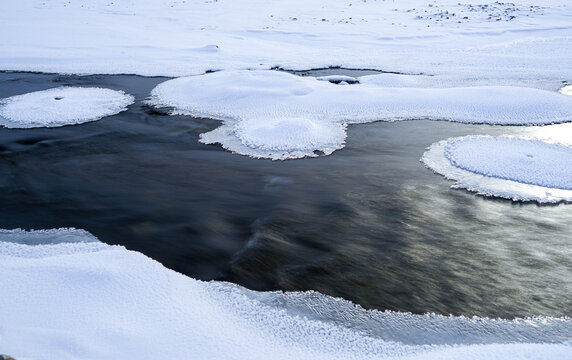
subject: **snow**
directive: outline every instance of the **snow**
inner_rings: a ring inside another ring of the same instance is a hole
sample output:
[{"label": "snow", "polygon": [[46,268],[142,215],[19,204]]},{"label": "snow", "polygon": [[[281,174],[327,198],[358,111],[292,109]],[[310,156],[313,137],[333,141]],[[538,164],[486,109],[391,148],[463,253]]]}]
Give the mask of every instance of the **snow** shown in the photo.
[{"label": "snow", "polygon": [[560,93],[564,94],[565,95],[572,96],[572,86],[568,85],[560,89]]},{"label": "snow", "polygon": [[[197,281],[170,270],[140,253],[94,241],[94,236],[81,230],[67,229],[28,232],[19,230],[0,230],[0,289],[0,349],[18,359],[99,359],[110,358],[133,359],[379,359],[545,359],[572,359],[572,319],[541,317],[510,320],[366,311],[344,300],[332,298],[312,292],[300,293],[257,293],[229,283]],[[356,329],[351,323],[343,324],[344,319],[355,320],[360,324],[374,323],[388,336],[368,334],[367,329]],[[409,341],[391,339],[392,335]],[[328,319],[328,313],[336,316]]]},{"label": "snow", "polygon": [[224,126],[209,133],[203,134],[201,141],[205,143],[221,143],[223,147],[240,154],[275,159],[283,159],[317,155],[313,151],[320,151],[326,154],[343,147],[345,136],[345,126],[349,124],[410,119],[448,120],[469,123],[481,123],[511,125],[538,125],[572,121],[572,99],[556,92],[522,87],[490,86],[448,88],[436,87],[432,88],[388,87],[381,85],[388,79],[387,74],[367,76],[365,82],[347,87],[320,80],[311,76],[302,77],[283,72],[258,70],[252,71],[224,71],[170,80],[162,83],[152,90],[149,104],[159,107],[172,107],[174,114],[179,114],[220,119]]},{"label": "snow", "polygon": [[113,115],[126,110],[128,106],[134,103],[134,97],[123,92],[104,88],[70,87],[59,87],[46,90],[33,92],[0,99],[0,125],[10,128],[54,127],[77,124],[98,120],[104,117]]},{"label": "snow", "polygon": [[452,138],[433,144],[423,156],[421,160],[432,170],[456,182],[453,187],[467,189],[483,195],[500,197],[514,200],[556,203],[562,201],[572,201],[572,147],[538,140],[503,136],[499,137],[483,136],[469,136],[465,137]]},{"label": "snow", "polygon": [[274,1],[260,0],[179,1],[169,0],[125,0],[119,1],[97,0],[20,0],[0,2],[0,33],[4,34],[0,47],[0,69],[68,73],[130,73],[142,75],[184,76],[203,73],[208,70],[269,69],[275,66],[300,70],[333,66],[374,69],[415,74],[421,73],[470,81],[477,79],[495,84],[506,81],[521,85],[535,79],[547,79],[546,87],[572,77],[570,58],[572,52],[571,23],[572,4],[567,0],[552,0],[548,2],[532,2],[528,0],[464,2],[449,0],[434,2],[418,0],[385,1],[307,0]]}]

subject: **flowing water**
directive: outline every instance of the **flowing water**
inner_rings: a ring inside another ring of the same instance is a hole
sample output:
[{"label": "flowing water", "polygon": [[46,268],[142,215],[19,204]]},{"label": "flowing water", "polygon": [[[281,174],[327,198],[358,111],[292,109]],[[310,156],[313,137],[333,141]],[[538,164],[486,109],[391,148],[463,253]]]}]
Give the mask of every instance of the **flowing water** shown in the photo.
[{"label": "flowing water", "polygon": [[167,78],[147,78],[127,75],[81,76],[23,73],[0,73],[0,98],[65,85],[106,87],[132,93],[138,101],[125,112],[95,122],[57,128],[19,129],[0,128],[0,228],[47,229],[61,227],[83,228],[109,244],[120,244],[154,258],[170,268],[198,279],[231,281],[255,290],[313,290],[354,301],[368,308],[512,318],[537,314],[557,316],[572,315],[572,204],[542,205],[487,198],[451,188],[451,182],[425,168],[418,160],[427,146],[449,137],[473,134],[532,134],[536,131],[572,132],[570,125],[531,128],[476,125],[429,121],[380,122],[349,127],[346,147],[326,157],[285,161],[256,160],[226,152],[220,146],[199,144],[198,135],[218,127],[219,121],[181,116],[168,116],[142,104],[153,87]]}]

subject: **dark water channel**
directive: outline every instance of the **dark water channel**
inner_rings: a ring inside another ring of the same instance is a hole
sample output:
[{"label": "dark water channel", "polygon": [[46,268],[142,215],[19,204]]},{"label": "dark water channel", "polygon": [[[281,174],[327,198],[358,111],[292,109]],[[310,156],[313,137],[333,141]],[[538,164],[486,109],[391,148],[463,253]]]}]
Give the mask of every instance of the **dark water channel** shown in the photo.
[{"label": "dark water channel", "polygon": [[461,135],[519,133],[521,128],[420,121],[358,125],[349,128],[346,148],[326,157],[286,161],[255,160],[224,151],[220,146],[198,144],[198,134],[214,129],[219,122],[207,119],[162,115],[141,104],[154,86],[167,79],[130,76],[70,76],[22,73],[0,73],[0,98],[65,85],[109,87],[136,95],[137,102],[126,112],[91,123],[48,129],[0,129],[0,228],[40,229],[70,227],[86,229],[103,241],[140,251],[170,268],[196,278],[231,281],[256,290],[314,290],[352,300],[367,308],[389,309],[419,313],[430,312],[512,318],[531,315],[572,315],[572,204],[542,206],[484,198],[465,191],[450,189],[451,182],[425,168],[418,160],[427,146],[439,140]]}]

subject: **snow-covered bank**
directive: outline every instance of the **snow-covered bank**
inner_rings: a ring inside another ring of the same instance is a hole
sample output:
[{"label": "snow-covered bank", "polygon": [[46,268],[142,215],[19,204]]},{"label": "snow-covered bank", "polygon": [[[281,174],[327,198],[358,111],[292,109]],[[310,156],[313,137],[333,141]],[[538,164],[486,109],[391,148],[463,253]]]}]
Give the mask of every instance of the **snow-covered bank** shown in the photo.
[{"label": "snow-covered bank", "polygon": [[14,96],[0,100],[0,125],[11,128],[55,127],[83,123],[98,120],[104,117],[114,115],[127,109],[134,101],[134,97],[123,92],[109,89],[99,88],[73,87],[60,87],[51,89]]},{"label": "snow-covered bank", "polygon": [[[3,294],[0,298],[0,349],[18,359],[101,359],[105,358],[144,359],[301,359],[522,359],[572,359],[572,321],[568,318],[536,318],[511,321],[428,315],[418,316],[401,313],[384,313],[359,309],[344,301],[310,293],[265,293],[264,298],[275,297],[278,303],[288,303],[290,295],[303,298],[313,312],[320,312],[320,306],[336,307],[343,315],[336,319],[371,319],[388,328],[388,333],[408,333],[404,338],[417,338],[414,345],[368,335],[327,319],[313,320],[276,305],[269,305],[258,299],[261,294],[227,283],[197,281],[172,271],[139,253],[97,242],[89,233],[71,228],[38,232],[0,230],[0,286]],[[433,343],[426,339],[425,333],[438,340]]]},{"label": "snow-covered bank", "polygon": [[282,1],[247,0],[191,1],[151,0],[134,1],[80,0],[21,0],[0,2],[0,32],[4,35],[0,47],[0,69],[71,73],[131,73],[143,75],[181,76],[201,73],[210,69],[267,69],[277,66],[293,69],[305,69],[332,66],[356,68],[371,68],[409,73],[422,73],[494,83],[499,82],[517,85],[539,79],[572,80],[570,61],[572,43],[570,18],[572,4],[566,0],[539,2],[520,0],[508,3],[489,1],[471,3],[452,0],[433,2],[417,0],[391,1],[302,0]]},{"label": "snow-covered bank", "polygon": [[484,195],[501,197],[515,200],[528,201],[549,202],[572,201],[572,151],[571,147],[534,140],[509,137],[469,136],[458,138],[452,138],[433,144],[423,156],[421,160],[432,170],[456,182],[453,187],[466,189]]},{"label": "snow-covered bank", "polygon": [[[221,143],[224,148],[240,154],[263,158],[280,159],[315,156],[314,150],[328,154],[344,146],[346,125],[376,121],[392,121],[408,119],[448,120],[460,122],[511,125],[538,125],[563,122],[572,120],[572,98],[555,92],[521,87],[485,87],[433,88],[394,87],[404,82],[415,83],[406,76],[375,75],[364,77],[363,83],[352,85],[338,85],[312,77],[302,77],[282,72],[281,71],[225,71],[170,80],[160,84],[152,91],[149,104],[159,107],[173,107],[173,113],[224,120],[220,128],[202,135],[201,141],[208,143]],[[391,86],[383,86],[387,79]]]}]

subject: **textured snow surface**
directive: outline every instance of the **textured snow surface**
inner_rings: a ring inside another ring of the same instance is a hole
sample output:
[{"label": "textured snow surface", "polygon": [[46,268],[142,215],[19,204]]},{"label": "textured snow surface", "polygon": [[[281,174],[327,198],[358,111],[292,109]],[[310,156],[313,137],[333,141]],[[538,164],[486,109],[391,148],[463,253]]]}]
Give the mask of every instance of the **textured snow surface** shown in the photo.
[{"label": "textured snow surface", "polygon": [[531,139],[518,138],[506,136],[499,137],[483,136],[466,136],[468,137],[452,138],[433,144],[423,156],[422,160],[428,167],[450,179],[456,180],[454,187],[467,189],[484,195],[501,197],[515,200],[547,202],[572,201],[572,147]]},{"label": "textured snow surface", "polygon": [[149,103],[158,107],[173,107],[175,113],[223,120],[223,126],[210,133],[204,134],[201,140],[206,143],[220,143],[227,149],[244,155],[281,159],[315,155],[312,151],[321,151],[328,154],[344,145],[346,124],[409,119],[422,119],[445,120],[472,123],[523,125],[532,124],[536,125],[572,121],[572,99],[556,92],[530,88],[497,86],[446,88],[421,88],[382,86],[387,79],[397,81],[398,76],[376,75],[367,76],[364,83],[347,86],[321,81],[314,77],[303,77],[277,71],[224,71],[170,80],[162,83],[152,90]]},{"label": "textured snow surface", "polygon": [[211,69],[269,69],[275,66],[299,70],[335,66],[438,75],[445,78],[462,78],[467,81],[487,81],[525,84],[532,79],[549,79],[556,82],[572,79],[570,56],[572,52],[571,22],[572,4],[569,0],[532,1],[528,0],[463,2],[458,0],[411,0],[389,1],[303,0],[277,1],[257,0],[179,1],[167,0],[20,0],[16,1],[0,1],[0,33],[4,35],[0,47],[0,69],[72,73],[133,73],[143,75],[181,76],[199,74]]},{"label": "textured snow surface", "polygon": [[454,166],[482,175],[529,184],[568,190],[572,190],[572,148],[538,141],[503,137],[465,137],[465,138],[449,140],[445,148],[445,155]]},{"label": "textured snow surface", "polygon": [[131,105],[134,101],[134,97],[123,92],[104,88],[68,87],[59,87],[0,99],[0,125],[11,128],[57,127],[66,125],[79,124],[100,119],[127,110],[127,106]]},{"label": "textured snow surface", "polygon": [[97,242],[88,232],[72,229],[43,231],[0,230],[0,289],[0,349],[18,359],[159,359],[470,359],[572,359],[572,320],[568,318],[537,318],[509,320],[366,311],[344,300],[332,298],[314,292],[298,293],[257,293],[232,284],[217,282],[201,282],[167,269],[155,261],[139,253]]}]

